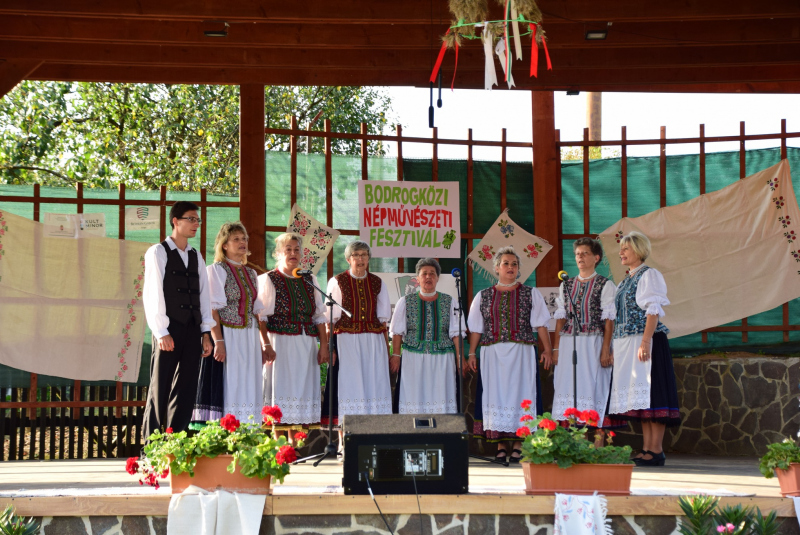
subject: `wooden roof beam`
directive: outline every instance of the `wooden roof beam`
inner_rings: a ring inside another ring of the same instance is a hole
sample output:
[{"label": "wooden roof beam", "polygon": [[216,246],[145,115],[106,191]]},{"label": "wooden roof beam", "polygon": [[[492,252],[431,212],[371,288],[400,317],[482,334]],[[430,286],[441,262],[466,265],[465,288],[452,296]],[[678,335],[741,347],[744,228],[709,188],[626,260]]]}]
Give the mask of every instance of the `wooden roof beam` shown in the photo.
[{"label": "wooden roof beam", "polygon": [[[132,83],[220,84],[260,83],[267,85],[344,85],[427,86],[428,67],[381,69],[353,68],[344,69],[272,68],[150,66],[146,65],[112,66],[82,64],[53,64],[45,63],[30,75],[28,79],[74,81]],[[519,89],[543,90],[564,90],[629,91],[634,90],[669,91],[669,87],[686,87],[691,86],[715,88],[719,84],[728,84],[725,89],[731,92],[795,93],[800,79],[800,66],[762,66],[745,67],[711,67],[613,71],[601,68],[566,71],[540,71],[539,78],[530,78],[522,73],[514,79]],[[483,88],[483,69],[464,69],[460,67],[455,87],[465,89]],[[445,80],[452,75],[452,71],[444,71]]]},{"label": "wooden roof beam", "polygon": [[4,60],[0,60],[0,99],[8,93],[19,83],[24,80],[42,64],[42,60],[18,59],[8,59]]}]

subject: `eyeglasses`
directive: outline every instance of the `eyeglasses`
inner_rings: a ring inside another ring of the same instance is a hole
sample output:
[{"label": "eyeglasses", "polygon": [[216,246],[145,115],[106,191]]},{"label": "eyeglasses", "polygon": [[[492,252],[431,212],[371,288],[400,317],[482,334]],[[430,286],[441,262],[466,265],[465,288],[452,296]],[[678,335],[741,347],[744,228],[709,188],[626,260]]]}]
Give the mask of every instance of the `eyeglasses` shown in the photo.
[{"label": "eyeglasses", "polygon": [[350,257],[358,259],[369,258],[369,253],[354,253],[350,255],[352,256]]},{"label": "eyeglasses", "polygon": [[177,219],[181,219],[186,220],[193,224],[195,223],[202,224],[202,220],[201,218],[191,217],[181,217]]}]

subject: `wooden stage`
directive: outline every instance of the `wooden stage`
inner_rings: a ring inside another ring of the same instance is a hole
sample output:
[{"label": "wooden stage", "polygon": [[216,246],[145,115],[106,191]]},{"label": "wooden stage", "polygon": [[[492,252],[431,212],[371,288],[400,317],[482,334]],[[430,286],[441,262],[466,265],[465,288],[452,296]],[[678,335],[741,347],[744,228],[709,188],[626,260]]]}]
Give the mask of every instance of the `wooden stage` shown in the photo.
[{"label": "wooden stage", "polygon": [[[167,515],[170,496],[167,484],[158,491],[140,486],[137,478],[127,475],[123,460],[84,460],[80,461],[13,461],[0,463],[0,509],[10,502],[21,515],[39,516]],[[766,480],[758,471],[756,458],[731,458],[677,455],[670,455],[664,468],[634,468],[631,497],[608,497],[608,515],[681,515],[676,498],[681,494],[704,492],[722,496],[720,503],[758,505],[763,511],[776,510],[781,517],[795,517],[792,500],[781,497],[776,479]],[[524,496],[522,471],[518,464],[505,467],[475,460],[470,463],[470,493],[463,495],[420,495],[420,506],[424,514],[506,514],[553,515],[553,496]],[[265,506],[265,515],[301,515],[376,514],[375,506],[369,496],[344,496],[341,487],[342,464],[335,461],[325,461],[316,468],[306,464],[294,466],[284,485],[276,485]],[[385,514],[417,514],[417,501],[413,495],[383,495],[376,498]]]}]

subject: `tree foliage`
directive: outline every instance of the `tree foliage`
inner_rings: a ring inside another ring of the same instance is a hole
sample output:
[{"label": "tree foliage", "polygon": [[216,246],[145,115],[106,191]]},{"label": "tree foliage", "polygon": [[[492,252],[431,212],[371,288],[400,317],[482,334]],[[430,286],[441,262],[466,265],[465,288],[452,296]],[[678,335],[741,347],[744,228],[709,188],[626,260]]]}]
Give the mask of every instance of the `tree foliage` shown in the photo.
[{"label": "tree foliage", "polygon": [[[0,101],[0,182],[14,184],[37,183],[54,186],[64,186],[82,182],[88,187],[110,188],[122,183],[133,189],[154,189],[164,185],[174,190],[197,190],[204,188],[213,193],[238,193],[239,123],[238,86],[141,84],[105,84],[25,81]],[[322,129],[322,120],[330,118],[333,131],[358,133],[361,121],[367,123],[369,133],[382,134],[390,109],[390,99],[380,89],[359,87],[295,87],[274,86],[266,88],[266,127],[289,128],[292,115],[298,116],[299,127],[305,129],[310,120],[320,114],[316,129]],[[333,153],[360,153],[360,143],[355,140],[333,140]],[[289,136],[266,135],[266,150],[289,150]],[[323,138],[312,140],[310,152],[324,151]],[[371,143],[370,154],[383,154],[382,144]],[[299,150],[306,150],[306,138],[299,138]]]}]

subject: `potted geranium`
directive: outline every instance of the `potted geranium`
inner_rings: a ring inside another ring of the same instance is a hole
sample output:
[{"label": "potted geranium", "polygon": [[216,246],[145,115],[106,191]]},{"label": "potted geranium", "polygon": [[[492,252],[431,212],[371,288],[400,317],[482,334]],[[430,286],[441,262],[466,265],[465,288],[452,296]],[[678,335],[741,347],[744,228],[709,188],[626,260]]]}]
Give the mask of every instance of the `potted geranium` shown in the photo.
[{"label": "potted geranium", "polygon": [[[262,409],[263,423],[240,423],[231,413],[216,421],[211,421],[197,433],[190,436],[186,431],[175,433],[169,427],[163,432],[156,430],[150,436],[142,458],[128,458],[126,470],[131,474],[141,474],[140,483],[159,488],[159,479],[170,477],[171,493],[179,493],[189,486],[194,485],[212,491],[218,488],[232,492],[247,492],[253,494],[268,494],[271,477],[281,482],[290,470],[289,464],[297,459],[295,450],[283,436],[274,439],[271,426],[280,422],[282,415],[280,408],[267,406]],[[295,439],[299,448],[305,438],[305,433],[295,433]]]},{"label": "potted geranium", "polygon": [[[537,419],[528,413],[521,418],[523,425],[516,433],[522,440],[522,464],[526,485],[526,494],[551,494],[555,493],[578,494],[590,494],[596,491],[605,495],[629,495],[633,464],[630,458],[631,450],[629,446],[620,447],[611,445],[597,447],[586,438],[587,425],[597,425],[598,415],[596,411],[581,411],[571,408],[566,410],[564,416],[569,426],[561,426],[547,413]],[[530,413],[531,401],[525,399],[521,406]],[[609,443],[614,436],[612,431],[609,435]]]},{"label": "potted geranium", "polygon": [[771,478],[775,475],[777,475],[782,493],[784,497],[791,496],[800,496],[800,447],[792,440],[788,438],[781,442],[767,445],[767,452],[760,460],[759,469],[766,478]]}]

